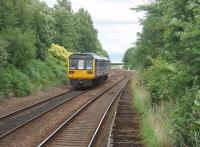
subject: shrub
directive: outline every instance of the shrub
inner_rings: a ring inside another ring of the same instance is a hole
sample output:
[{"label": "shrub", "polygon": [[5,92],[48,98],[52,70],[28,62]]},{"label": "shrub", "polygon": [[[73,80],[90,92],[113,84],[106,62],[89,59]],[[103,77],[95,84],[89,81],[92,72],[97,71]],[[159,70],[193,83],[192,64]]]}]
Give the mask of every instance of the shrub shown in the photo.
[{"label": "shrub", "polygon": [[[161,59],[157,59],[153,61],[153,65],[144,71],[143,74],[146,83],[150,91],[153,104],[153,108],[156,113],[160,111],[156,109],[164,104],[165,109],[166,113],[169,118],[168,127],[169,127],[168,134],[172,134],[170,135],[175,137],[173,137],[173,143],[178,146],[195,146],[199,143],[200,133],[200,122],[199,117],[200,113],[200,103],[199,92],[197,92],[199,88],[195,82],[195,78],[194,80],[191,75],[190,77],[186,66],[181,66],[178,64],[168,63]],[[165,105],[165,104],[170,103],[170,107]]]},{"label": "shrub", "polygon": [[6,48],[8,44],[6,41],[2,40],[0,40],[0,66],[6,63],[7,62],[8,54]]},{"label": "shrub", "polygon": [[13,96],[25,96],[30,94],[35,91],[39,90],[46,87],[52,86],[58,84],[65,83],[67,82],[66,75],[66,68],[64,64],[65,63],[60,63],[60,64],[50,61],[43,62],[39,60],[29,60],[24,66],[22,70],[17,69],[14,65],[9,65],[5,67],[0,67],[0,97]]},{"label": "shrub", "polygon": [[60,46],[56,44],[52,44],[50,49],[48,50],[49,54],[55,58],[56,59],[60,61],[66,62],[68,58],[71,53],[66,50],[63,46]]},{"label": "shrub", "polygon": [[171,126],[170,131],[171,129],[171,134],[174,134],[175,137],[173,141],[174,141],[174,143],[180,146],[198,146],[199,142],[200,134],[200,118],[199,120],[200,112],[200,102],[199,93],[198,91],[196,95],[196,89],[194,88],[190,90],[187,90],[186,94],[173,105],[173,110],[172,108],[169,112],[171,119],[169,120],[171,120],[170,124]]},{"label": "shrub", "polygon": [[35,90],[40,89],[46,85],[55,83],[62,83],[66,81],[66,73],[64,64],[58,64],[51,61],[41,62],[43,61],[37,60],[30,60],[25,66],[23,70],[29,77],[31,82],[34,83],[35,86],[34,87]]},{"label": "shrub", "polygon": [[0,90],[1,96],[22,96],[27,95],[31,93],[31,85],[29,81],[29,79],[26,74],[25,74],[21,71],[17,69],[12,65],[9,65],[9,66],[1,68],[0,77]]},{"label": "shrub", "polygon": [[151,93],[153,103],[158,104],[163,101],[166,100],[172,101],[174,99],[178,99],[185,95],[185,92],[187,88],[188,84],[191,80],[191,78],[192,77],[188,76],[187,69],[186,67],[175,64],[172,64],[168,63],[161,59],[157,59],[153,61],[153,65],[151,66],[143,72],[143,76]]}]

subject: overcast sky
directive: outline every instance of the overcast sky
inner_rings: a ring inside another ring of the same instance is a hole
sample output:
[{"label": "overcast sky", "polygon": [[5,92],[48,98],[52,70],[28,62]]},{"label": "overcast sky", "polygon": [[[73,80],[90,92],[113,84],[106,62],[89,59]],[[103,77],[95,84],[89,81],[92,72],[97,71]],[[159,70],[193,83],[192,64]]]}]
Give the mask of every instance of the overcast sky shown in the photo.
[{"label": "overcast sky", "polygon": [[[134,7],[140,4],[144,4],[145,0],[69,0],[71,1],[73,10],[76,11],[80,8],[82,8],[87,9],[90,14],[91,14],[94,24],[95,28],[98,30],[98,37],[104,49],[108,52],[112,62],[121,62],[124,52],[130,47],[132,47],[137,38],[137,32],[141,32],[141,26],[139,25],[138,18],[142,18],[144,14],[140,13],[130,10],[130,8]],[[49,6],[53,6],[56,2],[56,0],[42,0],[45,1]]]}]

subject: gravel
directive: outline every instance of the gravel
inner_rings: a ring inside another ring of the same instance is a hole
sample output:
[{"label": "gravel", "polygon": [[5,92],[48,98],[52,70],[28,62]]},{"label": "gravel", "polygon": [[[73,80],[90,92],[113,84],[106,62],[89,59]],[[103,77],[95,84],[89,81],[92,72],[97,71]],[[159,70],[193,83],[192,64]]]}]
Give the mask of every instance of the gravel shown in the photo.
[{"label": "gravel", "polygon": [[[78,109],[103,90],[121,77],[122,71],[118,71],[120,72],[112,72],[112,74],[114,78],[112,81],[108,81],[97,87],[87,92],[82,95],[77,97],[69,102],[62,105],[58,108],[54,109],[38,118],[7,136],[1,140],[0,139],[1,143],[0,146],[4,147],[7,146],[24,147],[31,146],[35,146],[38,144],[52,132],[59,125],[75,111]],[[12,98],[7,100],[3,102],[5,104],[2,104],[0,110],[4,110],[4,112],[1,112],[1,115],[4,115],[13,111],[23,107],[37,102],[41,100],[42,99],[46,99],[65,92],[70,89],[68,88],[70,87],[62,86],[47,92],[40,92],[36,95],[23,98],[19,99],[20,98]],[[9,108],[11,109],[13,110],[9,110]]]},{"label": "gravel", "polygon": [[50,89],[46,91],[41,91],[29,96],[23,97],[13,97],[1,100],[0,103],[0,117],[4,116],[5,115],[15,111],[31,105],[44,100],[66,92],[70,90],[70,87],[65,85],[61,85],[54,88]]}]

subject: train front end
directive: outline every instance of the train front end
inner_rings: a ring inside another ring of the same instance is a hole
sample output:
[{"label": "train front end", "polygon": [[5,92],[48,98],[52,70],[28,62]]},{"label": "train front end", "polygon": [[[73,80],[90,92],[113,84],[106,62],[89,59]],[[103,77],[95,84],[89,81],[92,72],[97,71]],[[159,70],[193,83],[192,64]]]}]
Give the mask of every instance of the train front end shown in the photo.
[{"label": "train front end", "polygon": [[70,85],[76,88],[83,87],[88,87],[93,85],[93,81],[95,78],[95,60],[92,55],[86,54],[74,54],[70,55],[68,63],[68,71],[67,76],[70,81]]}]

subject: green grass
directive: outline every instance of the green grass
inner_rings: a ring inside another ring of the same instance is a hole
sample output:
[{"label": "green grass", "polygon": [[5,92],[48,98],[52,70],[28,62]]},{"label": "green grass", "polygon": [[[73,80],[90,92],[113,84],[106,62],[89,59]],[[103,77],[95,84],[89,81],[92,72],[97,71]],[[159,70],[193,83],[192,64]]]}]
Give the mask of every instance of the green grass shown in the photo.
[{"label": "green grass", "polygon": [[18,69],[13,65],[9,65],[0,68],[0,99],[12,96],[22,97],[23,96],[29,95],[39,90],[44,89],[55,86],[56,85],[67,83],[66,74],[66,68],[64,63],[56,63],[51,61],[47,61],[43,62],[39,60],[30,60],[22,69]]},{"label": "green grass", "polygon": [[134,98],[134,102],[133,102],[137,110],[141,116],[141,127],[144,139],[144,141],[148,147],[170,147],[172,146],[171,142],[171,138],[169,137],[167,129],[168,125],[168,116],[166,113],[166,108],[168,108],[168,106],[167,105],[155,106],[153,107],[151,103],[151,99],[147,89],[145,87],[141,78],[137,75],[136,74],[132,81],[132,86]]},{"label": "green grass", "polygon": [[[142,126],[143,134],[145,141],[146,145],[148,145],[148,147],[159,147],[157,142],[156,140],[156,136],[154,131],[150,124],[149,125],[148,118],[145,119],[144,117],[142,121]],[[146,117],[148,117],[147,115]]]}]

